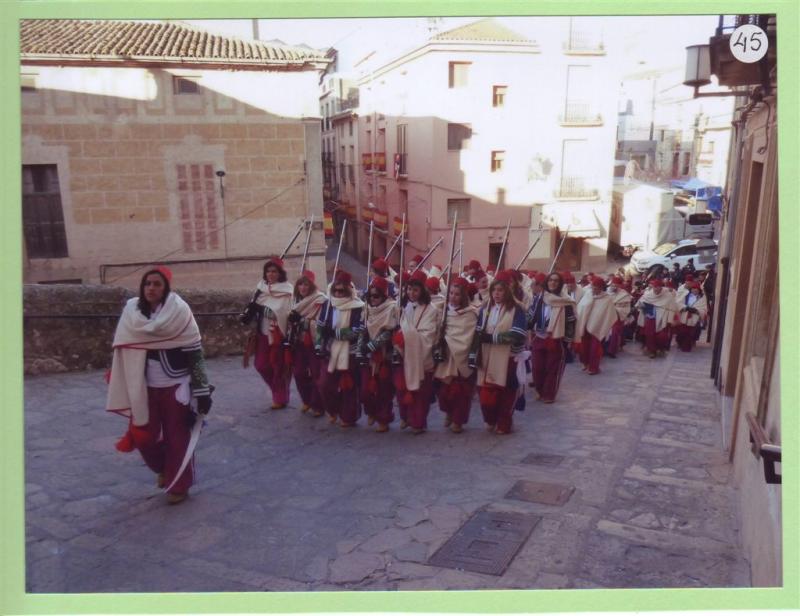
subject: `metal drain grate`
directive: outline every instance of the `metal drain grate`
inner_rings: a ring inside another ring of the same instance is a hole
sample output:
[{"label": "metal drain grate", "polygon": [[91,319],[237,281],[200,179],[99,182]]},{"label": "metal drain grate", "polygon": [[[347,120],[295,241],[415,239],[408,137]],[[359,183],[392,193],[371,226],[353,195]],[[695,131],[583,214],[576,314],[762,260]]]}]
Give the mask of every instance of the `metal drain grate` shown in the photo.
[{"label": "metal drain grate", "polygon": [[564,456],[552,454],[541,454],[531,453],[520,462],[527,464],[552,467],[558,466],[565,458]]},{"label": "metal drain grate", "polygon": [[575,489],[573,486],[566,485],[527,481],[517,481],[508,493],[506,494],[505,498],[549,505],[561,506],[568,501]]},{"label": "metal drain grate", "polygon": [[508,512],[495,512],[481,511],[474,514],[428,561],[428,565],[499,576],[503,574],[536,525],[541,520],[541,516]]}]

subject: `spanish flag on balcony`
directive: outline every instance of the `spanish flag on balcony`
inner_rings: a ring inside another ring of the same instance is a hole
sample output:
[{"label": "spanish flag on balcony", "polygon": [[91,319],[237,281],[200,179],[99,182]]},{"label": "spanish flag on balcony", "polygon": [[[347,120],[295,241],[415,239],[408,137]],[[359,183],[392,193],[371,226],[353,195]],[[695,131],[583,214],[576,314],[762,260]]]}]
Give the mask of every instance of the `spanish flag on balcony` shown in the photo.
[{"label": "spanish flag on balcony", "polygon": [[331,212],[325,211],[324,214],[323,229],[324,227],[324,235],[326,239],[333,237],[334,233],[334,229],[332,216]]},{"label": "spanish flag on balcony", "polygon": [[375,164],[378,171],[385,172],[386,170],[386,159],[385,152],[375,152]]},{"label": "spanish flag on balcony", "polygon": [[373,215],[375,226],[384,230],[386,230],[388,226],[388,213],[378,210],[376,210]]},{"label": "spanish flag on balcony", "polygon": [[372,167],[372,153],[362,153],[362,163],[364,171],[369,171]]},{"label": "spanish flag on balcony", "polygon": [[[394,217],[393,222],[393,231],[395,236],[399,236],[403,229],[403,221],[401,217]],[[406,221],[405,229],[407,234],[408,231],[408,221]]]}]

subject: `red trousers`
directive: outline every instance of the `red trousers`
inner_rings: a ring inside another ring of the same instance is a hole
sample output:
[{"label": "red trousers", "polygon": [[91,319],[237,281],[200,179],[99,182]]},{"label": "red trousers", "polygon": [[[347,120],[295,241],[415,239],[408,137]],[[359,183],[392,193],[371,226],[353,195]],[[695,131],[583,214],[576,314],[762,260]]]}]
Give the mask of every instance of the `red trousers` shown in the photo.
[{"label": "red trousers", "polygon": [[455,377],[448,385],[441,381],[438,393],[438,403],[441,410],[450,417],[453,423],[459,425],[464,425],[468,423],[472,399],[475,387],[475,373],[469,378]]},{"label": "red trousers", "polygon": [[372,375],[372,365],[361,367],[361,401],[366,415],[373,418],[380,424],[389,424],[394,421],[393,404],[395,392],[395,388],[391,378],[391,368],[388,361],[381,361],[375,375]]},{"label": "red trousers", "polygon": [[600,361],[603,355],[603,349],[601,341],[587,332],[583,336],[580,345],[580,360],[590,374],[595,374],[599,372]]},{"label": "red trousers", "polygon": [[289,389],[291,378],[291,367],[285,363],[285,351],[280,343],[269,345],[269,337],[259,332],[257,339],[254,367],[268,386],[272,392],[273,404],[286,405],[289,401]]},{"label": "red trousers", "polygon": [[619,320],[613,326],[608,339],[607,347],[607,351],[610,356],[616,356],[619,351],[621,350],[624,345],[624,325],[623,321]]},{"label": "red trousers", "polygon": [[565,365],[565,355],[561,339],[555,339],[549,338],[545,339],[537,337],[533,338],[532,350],[533,354],[533,381],[536,390],[542,400],[551,401],[556,397]]},{"label": "red trousers", "polygon": [[319,381],[320,370],[325,367],[322,359],[318,358],[314,352],[313,346],[306,346],[298,343],[293,350],[293,358],[292,371],[298,392],[304,405],[309,406],[312,410],[322,412],[324,408],[322,397],[317,385]]},{"label": "red trousers", "polygon": [[660,331],[656,333],[655,326],[655,319],[646,319],[642,330],[645,348],[648,353],[654,353],[660,350],[669,350],[671,341],[671,328],[668,324]]},{"label": "red trousers", "polygon": [[[427,418],[433,393],[433,372],[427,372],[419,385],[419,389],[415,391],[410,391],[397,387],[397,395],[400,417],[413,429],[427,429]],[[394,383],[405,382],[403,369],[402,365],[394,367]]]},{"label": "red trousers", "polygon": [[[148,388],[149,421],[146,428],[151,438],[151,443],[138,448],[146,465],[153,471],[164,475],[165,486],[169,486],[175,477],[186,452],[190,437],[189,419],[191,414],[190,406],[181,404],[175,399],[176,386],[164,388]],[[169,492],[175,494],[182,494],[187,492],[193,483],[193,472],[194,460],[192,459],[178,480]]]},{"label": "red trousers", "polygon": [[343,423],[356,423],[361,415],[359,400],[359,387],[357,379],[358,373],[354,370],[337,370],[332,373],[328,372],[327,366],[323,365],[320,375],[319,387],[324,403],[325,410],[330,417],[334,418],[338,417]]},{"label": "red trousers", "polygon": [[699,330],[699,325],[695,326],[689,326],[681,323],[675,326],[675,336],[678,347],[685,352],[689,352],[694,348],[698,330]]}]

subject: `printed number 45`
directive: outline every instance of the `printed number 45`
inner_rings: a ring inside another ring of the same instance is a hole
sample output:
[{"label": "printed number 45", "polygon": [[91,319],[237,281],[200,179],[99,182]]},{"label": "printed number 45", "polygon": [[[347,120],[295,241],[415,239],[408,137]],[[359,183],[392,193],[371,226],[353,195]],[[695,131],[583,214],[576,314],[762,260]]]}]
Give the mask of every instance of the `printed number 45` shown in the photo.
[{"label": "printed number 45", "polygon": [[[758,52],[761,48],[763,44],[761,38],[762,32],[751,32],[749,38],[751,51]],[[737,37],[732,46],[733,47],[741,46],[743,52],[747,53],[748,49],[748,36],[743,32],[739,32]]]}]

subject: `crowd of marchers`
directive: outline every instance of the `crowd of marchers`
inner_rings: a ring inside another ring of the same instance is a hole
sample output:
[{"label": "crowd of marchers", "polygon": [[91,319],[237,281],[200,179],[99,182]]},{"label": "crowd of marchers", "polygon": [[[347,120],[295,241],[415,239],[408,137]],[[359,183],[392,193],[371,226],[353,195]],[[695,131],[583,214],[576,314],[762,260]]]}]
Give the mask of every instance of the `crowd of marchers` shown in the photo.
[{"label": "crowd of marchers", "polygon": [[[362,417],[381,434],[390,430],[399,416],[399,428],[418,435],[426,432],[431,405],[437,402],[447,428],[457,435],[467,427],[475,394],[486,430],[498,436],[513,433],[513,416],[533,400],[546,405],[556,401],[566,363],[578,363],[587,375],[599,375],[604,358],[616,358],[624,345],[638,343],[650,358],[662,357],[676,340],[679,350],[690,353],[706,324],[713,298],[714,268],[696,273],[691,264],[682,270],[653,272],[648,276],[584,274],[579,279],[570,272],[485,268],[472,259],[459,274],[444,275],[440,267],[423,268],[418,254],[398,273],[383,259],[373,260],[367,289],[357,289],[350,274],[339,268],[325,291],[317,287],[314,274],[307,270],[290,283],[282,258],[267,258],[252,299],[240,315],[243,325],[252,328],[244,354],[244,367],[251,361],[271,393],[270,408],[278,412],[290,403],[290,381],[294,380],[304,414],[352,429]],[[138,450],[172,505],[185,501],[193,481],[193,434],[198,432],[196,422],[210,411],[213,388],[206,374],[199,330],[189,305],[171,288],[172,273],[160,265],[144,273],[138,295],[126,304],[115,333],[106,409],[128,417],[128,429],[116,446],[121,451]]]}]

